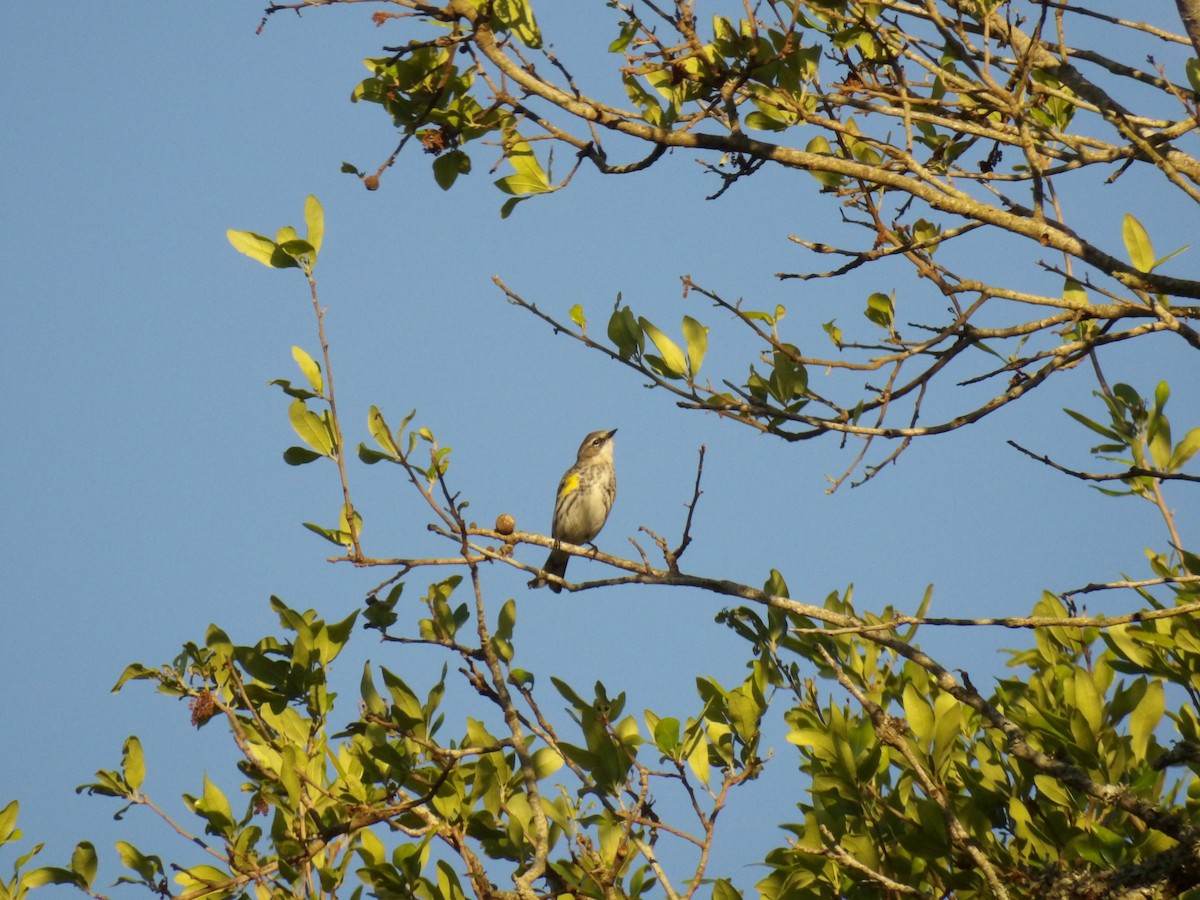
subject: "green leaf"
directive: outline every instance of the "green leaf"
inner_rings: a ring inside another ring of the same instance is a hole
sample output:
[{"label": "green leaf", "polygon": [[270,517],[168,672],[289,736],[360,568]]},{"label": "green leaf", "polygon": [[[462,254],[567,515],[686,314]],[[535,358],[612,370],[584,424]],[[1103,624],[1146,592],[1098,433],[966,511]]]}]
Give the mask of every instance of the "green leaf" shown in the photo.
[{"label": "green leaf", "polygon": [[646,336],[650,338],[661,355],[663,370],[660,374],[674,378],[682,378],[687,372],[687,361],[681,349],[670,339],[644,317],[639,317],[638,322]]},{"label": "green leaf", "polygon": [[499,179],[494,182],[495,186],[507,194],[516,195],[521,199],[527,199],[529,196],[549,191],[549,187],[544,178],[539,178],[521,173],[517,173]]},{"label": "green leaf", "polygon": [[644,345],[644,336],[629,306],[619,307],[614,310],[608,324],[607,335],[617,349],[617,355],[623,360],[628,360],[635,354],[641,352]]},{"label": "green leaf", "polygon": [[682,324],[682,330],[687,346],[687,356],[690,373],[694,378],[702,366],[707,350],[707,336],[709,329],[690,316],[684,316]]},{"label": "green leaf", "polygon": [[549,186],[549,180],[544,170],[528,142],[513,130],[505,134],[504,149],[505,156],[518,174],[523,176],[540,185],[544,188]]},{"label": "green leaf", "polygon": [[379,445],[392,457],[398,457],[400,454],[390,429],[380,410],[375,406],[371,406],[368,413],[368,429]]},{"label": "green leaf", "polygon": [[123,746],[122,774],[131,791],[137,792],[144,780],[145,774],[145,767],[143,753],[140,741],[136,736],[129,736]]},{"label": "green leaf", "polygon": [[[347,537],[344,543],[352,543],[353,540],[350,534],[351,530],[356,534],[362,535],[362,516],[351,506],[343,505],[339,519],[341,533]],[[331,629],[337,627],[332,625],[328,627]]]},{"label": "green leaf", "polygon": [[279,782],[285,790],[289,803],[298,809],[301,801],[301,785],[299,775],[300,766],[295,744],[290,742],[283,746],[280,762],[278,768]]},{"label": "green leaf", "polygon": [[1124,216],[1122,229],[1124,242],[1131,262],[1134,268],[1142,272],[1150,272],[1155,264],[1154,254],[1150,239],[1145,229],[1135,217],[1128,213]]},{"label": "green leaf", "polygon": [[[939,226],[923,218],[919,218],[912,226],[912,231],[914,239],[921,244],[926,244],[937,238],[942,231]],[[925,248],[931,253],[936,249],[936,245]]]},{"label": "green leaf", "polygon": [[770,113],[774,111],[760,110],[754,110],[745,116],[744,122],[747,127],[761,131],[781,132],[787,130],[792,124],[785,119]]},{"label": "green leaf", "polygon": [[290,253],[281,246],[277,245],[270,258],[268,265],[274,268],[289,268],[294,267],[299,268],[300,264],[293,254]]},{"label": "green leaf", "polygon": [[934,740],[932,750],[936,767],[954,747],[961,735],[962,706],[950,693],[939,693],[934,700]]},{"label": "green leaf", "polygon": [[298,346],[293,346],[292,354],[302,373],[306,378],[313,390],[318,396],[322,396],[324,384],[320,367],[308,353]]},{"label": "green leaf", "polygon": [[[360,460],[367,465],[374,465],[383,461],[394,461],[394,458],[388,454],[368,448],[365,444],[359,443],[357,450],[357,454]],[[303,449],[301,448],[291,448],[294,449]],[[320,458],[318,454],[317,458]]]},{"label": "green leaf", "polygon": [[730,724],[739,738],[746,744],[751,743],[757,735],[760,720],[764,708],[747,684],[740,688],[731,690],[728,695],[728,716]]},{"label": "green leaf", "polygon": [[564,760],[557,752],[548,747],[541,747],[533,754],[532,763],[536,777],[540,780],[552,775],[564,765]]},{"label": "green leaf", "polygon": [[514,649],[511,641],[505,638],[497,636],[493,636],[490,643],[491,648],[498,658],[507,664],[513,659],[514,653]]},{"label": "green leaf", "polygon": [[608,51],[614,53],[619,53],[624,51],[629,45],[637,32],[637,23],[627,21],[621,24],[618,37],[609,44]]},{"label": "green leaf", "polygon": [[162,879],[163,871],[161,860],[156,856],[147,856],[141,853],[137,848],[125,841],[117,841],[115,845],[123,865],[139,874],[145,884],[151,884]]},{"label": "green leaf", "polygon": [[314,523],[304,522],[302,526],[322,537],[331,543],[341,547],[348,547],[354,542],[348,531],[329,529]]},{"label": "green leaf", "polygon": [[128,797],[129,791],[122,778],[117,772],[110,770],[98,770],[95,774],[97,781],[76,787],[76,794],[85,791],[90,795],[97,794],[102,796],[123,797]]},{"label": "green leaf", "polygon": [[1078,281],[1071,277],[1067,277],[1064,282],[1062,298],[1073,306],[1084,306],[1088,304],[1088,300],[1086,292],[1082,285]]},{"label": "green leaf", "polygon": [[1104,437],[1110,440],[1124,443],[1124,439],[1114,431],[1081,414],[1069,409],[1063,409],[1067,414],[1081,424]]},{"label": "green leaf", "polygon": [[1151,269],[1157,268],[1164,263],[1177,256],[1189,249],[1191,245],[1190,244],[1186,244],[1165,256],[1156,260],[1151,267]]},{"label": "green leaf", "polygon": [[[810,170],[810,174],[824,187],[833,188],[840,186],[845,178],[837,173],[815,170]],[[805,149],[810,153],[826,156],[834,156],[832,148],[827,139],[822,136],[817,136],[808,142]]]},{"label": "green leaf", "polygon": [[1074,694],[1076,707],[1083,716],[1092,735],[1099,736],[1103,722],[1103,703],[1095,684],[1092,674],[1083,668],[1076,668],[1074,678]]},{"label": "green leaf", "polygon": [[784,577],[777,569],[771,568],[767,579],[764,584],[764,592],[770,595],[786,599],[790,598],[789,590]]},{"label": "green leaf", "polygon": [[207,819],[209,824],[205,829],[210,833],[228,837],[234,826],[234,821],[229,803],[223,792],[205,774],[203,796],[194,802],[195,812]]},{"label": "green leaf", "polygon": [[782,345],[781,349],[775,351],[772,356],[773,368],[768,381],[768,387],[772,395],[782,403],[787,404],[807,391],[807,370],[796,362],[791,354],[798,354],[798,350],[790,345]]},{"label": "green leaf", "polygon": [[511,598],[503,604],[498,617],[495,635],[507,640],[511,639],[514,629],[517,617],[517,607],[515,601]]},{"label": "green leaf", "polygon": [[294,260],[298,261],[300,257],[307,257],[311,263],[315,250],[311,244],[306,240],[296,238],[280,243],[276,252],[283,252]]},{"label": "green leaf", "polygon": [[720,878],[713,883],[712,900],[742,900],[742,894],[734,887],[730,881],[724,878]]},{"label": "green leaf", "polygon": [[19,802],[13,799],[0,812],[0,845],[19,839],[23,835],[15,829],[19,811]]},{"label": "green leaf", "polygon": [[312,246],[311,262],[315,263],[323,242],[324,228],[324,215],[322,205],[314,195],[310,195],[306,198],[305,207],[305,219],[307,227],[307,241]]},{"label": "green leaf", "polygon": [[931,746],[935,733],[935,723],[933,710],[927,699],[918,690],[911,682],[904,686],[903,693],[903,707],[911,732],[918,742],[926,748]]},{"label": "green leaf", "polygon": [[513,197],[505,202],[501,207],[500,216],[502,220],[508,218],[517,205],[527,199],[530,199],[527,197]]},{"label": "green leaf", "polygon": [[678,748],[680,741],[680,721],[675,718],[666,718],[658,720],[653,729],[654,742],[658,749],[671,758]]},{"label": "green leaf", "polygon": [[290,381],[285,379],[275,379],[267,383],[268,385],[277,386],[287,395],[296,399],[306,400],[315,398],[319,396],[306,389],[293,387]]},{"label": "green leaf", "polygon": [[310,463],[318,459],[325,458],[324,455],[303,447],[293,446],[284,451],[283,456],[285,463],[291,466],[297,466]]},{"label": "green leaf", "polygon": [[404,680],[384,667],[381,672],[393,703],[392,716],[402,727],[411,728],[420,724],[424,721],[424,712],[416,695]]},{"label": "green leaf", "polygon": [[1132,748],[1135,758],[1145,760],[1150,740],[1164,713],[1165,703],[1163,682],[1157,678],[1148,682],[1144,696],[1130,715],[1129,728]]},{"label": "green leaf", "polygon": [[832,155],[832,149],[830,143],[825,137],[818,135],[810,140],[805,148],[806,152],[823,155]]},{"label": "green leaf", "polygon": [[1200,95],[1200,58],[1193,57],[1185,62],[1185,70],[1189,83],[1196,94]]},{"label": "green leaf", "polygon": [[826,730],[815,728],[792,728],[786,737],[787,742],[803,748],[810,748],[815,756],[831,759],[835,753],[834,741]]},{"label": "green leaf", "polygon": [[379,716],[385,715],[387,711],[387,705],[378,693],[373,681],[371,666],[369,660],[364,663],[363,673],[360,680],[360,693],[365,708],[369,713]]},{"label": "green leaf", "polygon": [[324,419],[320,416],[308,409],[303,400],[295,400],[289,407],[289,419],[298,436],[314,450],[324,456],[331,457],[333,453],[333,439]]},{"label": "green leaf", "polygon": [[115,692],[119,691],[124,684],[131,680],[143,680],[155,678],[158,674],[158,670],[150,668],[140,663],[132,663],[125,668],[117,682],[111,690]]},{"label": "green leaf", "polygon": [[701,731],[687,758],[688,767],[706,788],[710,782],[710,764],[708,752],[708,740],[706,735]]},{"label": "green leaf", "polygon": [[216,894],[221,895],[227,892],[214,890],[232,881],[230,874],[210,865],[199,865],[185,869],[179,869],[174,880],[189,892],[193,890],[198,894],[202,893],[206,895]]},{"label": "green leaf", "polygon": [[529,671],[519,668],[511,668],[508,679],[509,683],[513,684],[519,688],[528,689],[532,689],[535,683],[535,676]]},{"label": "green leaf", "polygon": [[58,867],[42,867],[25,873],[21,876],[16,896],[20,897],[25,890],[39,887],[49,884],[63,884],[80,885],[80,877],[71,870]]},{"label": "green leaf", "polygon": [[1168,401],[1170,396],[1170,388],[1168,382],[1161,381],[1156,385],[1154,397],[1156,412],[1160,413]]},{"label": "green leaf", "polygon": [[525,46],[536,50],[542,47],[542,37],[529,4],[529,0],[495,0],[493,8],[496,19],[506,28],[516,35]]},{"label": "green leaf", "polygon": [[98,859],[94,846],[89,842],[83,841],[77,844],[71,858],[70,869],[79,876],[83,884],[90,888],[96,876],[98,865]]},{"label": "green leaf", "polygon": [[1053,803],[1064,807],[1071,806],[1071,798],[1069,793],[1062,783],[1048,775],[1035,775],[1034,780],[1039,792]]},{"label": "green leaf", "polygon": [[1136,639],[1141,636],[1139,632],[1131,631],[1130,626],[1126,624],[1107,629],[1101,634],[1105,641],[1119,658],[1127,660],[1139,669],[1147,669],[1154,665],[1156,656]]},{"label": "green leaf", "polygon": [[636,76],[632,74],[625,74],[622,79],[626,92],[630,99],[642,112],[642,119],[654,127],[661,127],[664,122],[664,114],[661,106],[655,97],[650,93]]},{"label": "green leaf", "polygon": [[867,306],[864,314],[873,323],[885,328],[891,328],[894,318],[894,298],[886,294],[877,292],[871,294],[867,299]]},{"label": "green leaf", "polygon": [[1178,472],[1200,449],[1200,427],[1192,429],[1175,445],[1167,468],[1168,472]]},{"label": "green leaf", "polygon": [[432,165],[435,182],[444,190],[449,190],[457,179],[459,175],[468,174],[472,168],[470,158],[463,150],[452,150],[439,156],[434,160]]},{"label": "green leaf", "polygon": [[228,240],[237,251],[269,267],[273,267],[272,259],[276,249],[276,243],[268,237],[248,231],[231,230],[226,231]]},{"label": "green leaf", "polygon": [[577,710],[586,710],[590,708],[590,704],[583,700],[577,692],[566,682],[554,676],[551,676],[551,682],[561,695]]}]

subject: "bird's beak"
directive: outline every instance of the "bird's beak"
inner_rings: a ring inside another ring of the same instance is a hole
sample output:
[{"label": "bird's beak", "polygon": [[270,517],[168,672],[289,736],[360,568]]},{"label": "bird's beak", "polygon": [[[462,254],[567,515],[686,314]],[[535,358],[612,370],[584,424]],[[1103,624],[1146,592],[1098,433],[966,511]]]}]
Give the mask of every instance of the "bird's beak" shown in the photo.
[{"label": "bird's beak", "polygon": [[614,428],[607,433],[607,439],[611,439],[617,432],[618,429]]}]

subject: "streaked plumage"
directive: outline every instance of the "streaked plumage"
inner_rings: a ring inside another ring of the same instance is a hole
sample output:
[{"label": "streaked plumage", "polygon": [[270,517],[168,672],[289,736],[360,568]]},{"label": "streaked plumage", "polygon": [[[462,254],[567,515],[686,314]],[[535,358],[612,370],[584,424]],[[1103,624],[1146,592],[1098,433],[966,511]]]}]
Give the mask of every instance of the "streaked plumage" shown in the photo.
[{"label": "streaked plumage", "polygon": [[[597,536],[604,525],[614,502],[616,491],[612,438],[617,429],[593,432],[585,438],[578,451],[576,463],[565,472],[559,484],[552,522],[551,537],[575,545],[589,543]],[[563,578],[570,555],[555,548],[550,552],[542,572]],[[556,593],[563,589],[560,584],[549,582],[550,589]]]}]

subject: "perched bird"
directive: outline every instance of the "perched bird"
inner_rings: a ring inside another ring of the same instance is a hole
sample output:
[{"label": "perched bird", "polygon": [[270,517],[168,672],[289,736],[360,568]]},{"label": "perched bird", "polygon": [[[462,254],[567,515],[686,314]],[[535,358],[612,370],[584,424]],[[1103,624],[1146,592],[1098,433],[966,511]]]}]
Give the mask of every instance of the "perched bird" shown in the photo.
[{"label": "perched bird", "polygon": [[[565,472],[559,484],[552,522],[551,536],[556,540],[578,545],[592,542],[604,525],[615,499],[616,489],[612,439],[618,429],[591,432],[580,446],[575,464]],[[571,555],[555,547],[550,553],[541,573],[563,577]],[[561,592],[562,585],[550,582],[549,587],[555,593]]]}]

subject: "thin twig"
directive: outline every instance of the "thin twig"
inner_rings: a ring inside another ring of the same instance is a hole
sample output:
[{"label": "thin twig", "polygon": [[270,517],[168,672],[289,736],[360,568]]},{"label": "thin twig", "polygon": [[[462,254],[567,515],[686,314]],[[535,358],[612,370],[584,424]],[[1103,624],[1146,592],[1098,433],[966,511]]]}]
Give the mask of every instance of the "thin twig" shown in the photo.
[{"label": "thin twig", "polygon": [[687,505],[687,514],[680,543],[673,552],[673,556],[677,561],[682,555],[691,542],[691,530],[695,509],[702,492],[700,487],[706,449],[705,445],[701,444],[698,453],[698,463],[692,498]]},{"label": "thin twig", "polygon": [[1131,466],[1123,473],[1102,474],[1085,472],[1064,467],[1045,456],[1026,449],[1012,440],[1005,442],[1022,453],[1054,469],[1077,479],[1096,482],[1123,481],[1137,477],[1147,477],[1161,481],[1175,480],[1200,483],[1200,476],[1168,472],[1136,466]]}]

